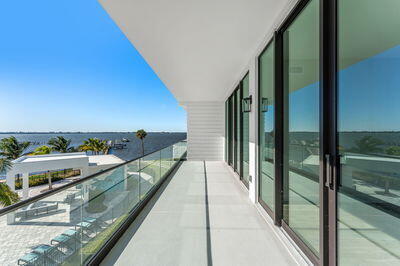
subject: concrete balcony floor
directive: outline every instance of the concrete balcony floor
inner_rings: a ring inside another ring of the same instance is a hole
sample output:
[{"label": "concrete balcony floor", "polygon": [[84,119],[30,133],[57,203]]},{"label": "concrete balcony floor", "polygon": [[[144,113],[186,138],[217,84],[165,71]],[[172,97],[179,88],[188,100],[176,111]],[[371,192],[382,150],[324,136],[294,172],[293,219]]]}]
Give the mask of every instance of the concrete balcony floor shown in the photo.
[{"label": "concrete balcony floor", "polygon": [[250,201],[244,188],[223,162],[185,161],[173,176],[168,179],[150,202],[104,260],[102,265],[272,265],[298,265],[296,261],[280,238],[278,238],[273,228],[260,214],[255,206]]}]

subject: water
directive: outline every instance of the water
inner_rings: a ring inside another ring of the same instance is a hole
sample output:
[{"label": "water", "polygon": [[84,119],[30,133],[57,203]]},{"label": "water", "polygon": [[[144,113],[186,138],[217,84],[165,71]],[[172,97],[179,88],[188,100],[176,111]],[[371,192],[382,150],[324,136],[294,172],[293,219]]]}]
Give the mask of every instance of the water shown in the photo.
[{"label": "water", "polygon": [[[89,138],[96,138],[104,140],[120,140],[124,138],[128,139],[131,142],[125,142],[126,146],[124,149],[120,150],[111,149],[110,153],[124,160],[130,160],[138,157],[142,154],[141,147],[141,141],[136,137],[134,132],[130,133],[119,133],[49,133],[9,134],[0,133],[0,139],[12,136],[14,136],[20,141],[29,141],[33,143],[25,152],[27,153],[42,145],[47,145],[48,140],[53,137],[62,136],[67,139],[71,139],[71,146],[77,147],[83,143],[83,141]],[[186,133],[149,132],[144,141],[145,153],[153,152],[182,140],[186,139]]]}]

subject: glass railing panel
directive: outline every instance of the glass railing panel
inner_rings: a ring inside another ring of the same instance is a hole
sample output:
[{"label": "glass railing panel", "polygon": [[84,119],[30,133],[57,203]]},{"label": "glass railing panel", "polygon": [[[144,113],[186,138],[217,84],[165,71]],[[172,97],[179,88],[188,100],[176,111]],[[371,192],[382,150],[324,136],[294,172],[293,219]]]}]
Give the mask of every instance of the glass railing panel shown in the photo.
[{"label": "glass railing panel", "polygon": [[161,150],[161,173],[163,177],[167,172],[168,172],[171,167],[173,158],[173,147],[171,146]]},{"label": "glass railing panel", "polygon": [[177,143],[172,146],[173,148],[173,157],[174,161],[177,161],[183,156],[187,149],[187,143],[186,141],[182,141]]},{"label": "glass railing panel", "polygon": [[[84,265],[99,251],[127,218],[132,210],[134,210],[152,188],[161,182],[161,167],[162,163],[161,150],[139,159],[105,172],[74,186],[59,191],[40,200],[32,201],[10,213],[0,216],[0,265]],[[166,158],[165,171],[169,171],[173,165],[172,161],[174,148],[171,147],[163,150],[170,152]],[[180,147],[180,154],[184,154],[186,145]]]},{"label": "glass railing panel", "polygon": [[160,178],[160,151],[159,151],[146,156],[140,159],[140,194],[143,198],[158,181]]}]

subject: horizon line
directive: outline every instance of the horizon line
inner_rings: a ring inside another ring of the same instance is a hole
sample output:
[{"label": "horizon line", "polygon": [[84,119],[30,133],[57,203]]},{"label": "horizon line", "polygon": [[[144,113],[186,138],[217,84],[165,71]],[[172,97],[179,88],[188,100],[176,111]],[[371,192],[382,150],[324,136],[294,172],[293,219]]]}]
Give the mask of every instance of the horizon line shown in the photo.
[{"label": "horizon line", "polygon": [[[0,131],[0,134],[67,134],[86,133],[134,133],[137,131],[3,131],[5,132]],[[148,133],[187,133],[187,131],[148,131]]]}]

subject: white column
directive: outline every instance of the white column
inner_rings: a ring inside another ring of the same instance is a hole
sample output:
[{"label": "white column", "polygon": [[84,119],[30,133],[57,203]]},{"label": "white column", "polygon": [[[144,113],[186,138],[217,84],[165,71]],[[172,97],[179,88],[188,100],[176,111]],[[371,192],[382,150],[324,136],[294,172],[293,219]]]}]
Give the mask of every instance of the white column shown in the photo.
[{"label": "white column", "polygon": [[252,97],[252,102],[251,111],[249,115],[249,175],[251,176],[251,180],[249,183],[249,197],[254,204],[257,200],[258,183],[257,160],[258,127],[257,122],[257,105],[258,101],[257,88],[257,75],[256,71],[257,67],[257,59],[253,57],[249,65],[249,93]]},{"label": "white column", "polygon": [[[6,183],[10,188],[13,191],[15,191],[15,177],[16,173],[10,170],[11,171],[7,171],[6,182]],[[9,225],[14,223],[15,221],[15,213],[13,212],[7,214],[7,224]]]},{"label": "white column", "polygon": [[15,191],[15,179],[16,173],[12,171],[8,171],[7,174],[6,179],[6,183],[10,188],[13,191]]},{"label": "white column", "polygon": [[86,177],[90,174],[89,171],[89,167],[87,166],[83,166],[85,167],[80,168],[81,175],[79,176],[82,178]]},{"label": "white column", "polygon": [[22,188],[22,195],[23,193],[22,199],[24,200],[28,198],[29,196],[29,173],[23,173],[22,176],[23,185]]},{"label": "white column", "polygon": [[[82,185],[82,197],[84,202],[88,202],[89,200],[89,183],[91,182],[83,182]],[[82,167],[81,169],[80,167],[81,177],[82,178],[86,177],[90,174],[89,173],[88,167]]]}]

